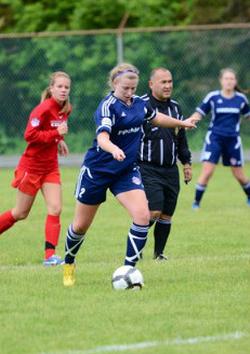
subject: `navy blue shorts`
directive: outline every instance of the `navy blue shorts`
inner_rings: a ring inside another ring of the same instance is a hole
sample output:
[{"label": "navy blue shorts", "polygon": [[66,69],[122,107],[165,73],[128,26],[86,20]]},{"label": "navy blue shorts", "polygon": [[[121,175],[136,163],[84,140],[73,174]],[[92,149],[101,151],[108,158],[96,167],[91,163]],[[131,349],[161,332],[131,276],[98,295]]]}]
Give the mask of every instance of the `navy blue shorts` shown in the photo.
[{"label": "navy blue shorts", "polygon": [[129,191],[137,189],[144,190],[140,173],[138,167],[135,167],[131,169],[126,171],[122,174],[118,175],[109,174],[100,172],[93,171],[86,167],[87,166],[82,166],[79,175],[76,187],[75,194],[76,199],[80,202],[84,204],[91,205],[96,205],[101,203],[106,200],[106,194],[108,189],[112,192],[114,196],[118,195],[120,193]]},{"label": "navy blue shorts", "polygon": [[222,158],[222,162],[224,166],[233,166],[237,167],[242,166],[244,162],[242,146],[241,140],[240,136],[232,137],[227,137],[216,134],[209,131],[206,135],[205,141],[203,149],[201,156],[201,161],[207,161],[212,163],[217,164],[221,156]]}]

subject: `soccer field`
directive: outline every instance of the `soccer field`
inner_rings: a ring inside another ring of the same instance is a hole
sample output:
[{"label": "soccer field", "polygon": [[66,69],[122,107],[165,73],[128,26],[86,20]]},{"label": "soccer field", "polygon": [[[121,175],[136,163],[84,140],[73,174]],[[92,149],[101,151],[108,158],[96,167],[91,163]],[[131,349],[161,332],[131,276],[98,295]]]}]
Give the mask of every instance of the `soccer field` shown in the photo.
[{"label": "soccer field", "polygon": [[[195,184],[201,165],[194,165],[194,180],[187,186],[183,184],[166,253],[169,257],[169,262],[157,263],[152,259],[153,239],[151,230],[144,254],[144,259],[137,264],[144,276],[145,286],[142,291],[114,291],[111,287],[111,276],[114,270],[123,263],[128,228],[131,222],[127,214],[110,194],[108,200],[99,210],[95,221],[77,259],[77,282],[74,288],[64,288],[62,284],[62,267],[50,268],[43,267],[43,233],[46,211],[40,193],[28,219],[19,223],[0,237],[1,256],[0,267],[1,300],[0,305],[0,354],[92,354],[97,353],[170,354],[249,354],[250,343],[250,209],[246,204],[246,197],[228,169],[219,166],[204,196],[201,211],[192,211],[191,206]],[[73,192],[78,169],[62,168],[64,206],[62,217],[62,232],[58,254],[63,255],[66,228],[72,219],[74,207]],[[13,170],[3,168],[0,172],[0,212],[12,207],[15,199],[15,191],[10,186]],[[246,171],[250,176],[250,164],[246,164]]]}]

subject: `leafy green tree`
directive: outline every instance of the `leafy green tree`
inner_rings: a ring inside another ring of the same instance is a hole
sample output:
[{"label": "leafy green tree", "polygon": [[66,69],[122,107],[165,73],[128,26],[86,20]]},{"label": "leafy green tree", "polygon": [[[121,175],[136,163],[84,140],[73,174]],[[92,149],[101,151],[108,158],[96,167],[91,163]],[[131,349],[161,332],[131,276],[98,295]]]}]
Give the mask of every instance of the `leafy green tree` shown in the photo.
[{"label": "leafy green tree", "polygon": [[136,27],[176,25],[220,23],[231,22],[249,22],[250,18],[250,0],[144,0],[70,0],[2,0],[0,6],[0,30],[3,32],[27,32],[58,31],[88,29],[117,28],[125,14],[128,14],[127,27]]},{"label": "leafy green tree", "polygon": [[[49,73],[59,70],[67,71],[72,79],[72,94],[73,112],[70,118],[70,134],[67,138],[72,151],[82,152],[90,143],[94,134],[93,114],[99,101],[108,90],[106,81],[109,70],[117,63],[117,38],[115,34],[90,35],[80,36],[67,35],[63,36],[19,38],[0,38],[0,95],[1,99],[0,132],[0,153],[17,150],[23,142],[22,136],[30,111],[40,100],[40,94],[48,83]],[[205,4],[202,0],[132,0],[128,1],[124,0],[66,0],[42,0],[38,1],[26,0],[2,0],[0,6],[0,28],[5,32],[51,31],[99,28],[117,28],[125,14],[128,14],[127,26],[157,26],[211,22],[224,18],[228,21],[229,16],[244,20],[250,15],[245,6],[249,1],[223,0],[217,1],[207,0]],[[219,70],[227,65],[232,67],[239,73],[239,83],[244,87],[249,87],[249,36],[247,30],[226,29],[228,30],[160,32],[142,33],[123,33],[124,51],[124,60],[129,61],[136,65],[141,72],[138,93],[144,94],[148,87],[148,75],[152,68],[159,66],[169,67],[174,76],[174,97],[181,102],[185,117],[189,115],[207,92],[218,87],[217,79]],[[200,148],[207,123],[206,119],[199,124],[199,129],[189,133],[193,148]],[[243,136],[249,135],[249,124],[243,124]],[[237,7],[238,12],[233,13]]]}]

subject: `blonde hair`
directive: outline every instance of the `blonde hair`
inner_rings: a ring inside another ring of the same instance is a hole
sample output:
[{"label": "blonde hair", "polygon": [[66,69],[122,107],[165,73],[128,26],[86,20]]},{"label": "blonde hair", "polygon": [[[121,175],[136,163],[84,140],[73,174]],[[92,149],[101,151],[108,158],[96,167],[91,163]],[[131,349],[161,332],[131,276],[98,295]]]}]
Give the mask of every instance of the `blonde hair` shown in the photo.
[{"label": "blonde hair", "polygon": [[[56,80],[58,77],[62,77],[66,78],[70,81],[71,81],[70,77],[67,73],[60,71],[56,71],[58,72],[55,72],[50,75],[50,79],[49,86],[42,92],[41,97],[41,102],[42,102],[46,99],[51,98],[52,96],[51,92],[50,87],[54,85]],[[68,97],[63,104],[62,108],[60,112],[61,113],[69,113],[71,109],[71,107],[69,97]]]},{"label": "blonde hair", "polygon": [[126,73],[126,77],[130,79],[134,79],[139,77],[139,71],[134,65],[127,63],[121,63],[114,67],[110,72],[109,76],[108,83],[112,90],[114,88],[113,85],[115,79],[122,75],[125,75]]},{"label": "blonde hair", "polygon": [[[237,75],[235,70],[229,67],[225,68],[224,68],[220,70],[219,78],[221,79],[223,75],[227,72],[229,72],[233,74],[234,74],[234,75],[237,81]],[[250,89],[242,89],[237,83],[234,89],[236,89],[234,90],[242,93],[246,93],[246,94],[250,92]]]}]

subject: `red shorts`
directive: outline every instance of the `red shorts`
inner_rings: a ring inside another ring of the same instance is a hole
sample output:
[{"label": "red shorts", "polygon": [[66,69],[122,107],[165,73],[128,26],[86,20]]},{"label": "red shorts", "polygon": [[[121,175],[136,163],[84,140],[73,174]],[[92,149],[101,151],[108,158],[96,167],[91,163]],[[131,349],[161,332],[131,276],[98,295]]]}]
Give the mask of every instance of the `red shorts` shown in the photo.
[{"label": "red shorts", "polygon": [[34,196],[35,196],[44,183],[50,183],[61,184],[60,173],[58,169],[50,173],[42,175],[32,174],[25,171],[17,168],[15,171],[14,175],[15,175],[13,180],[11,184],[13,188],[17,188],[22,192],[29,195]]}]

